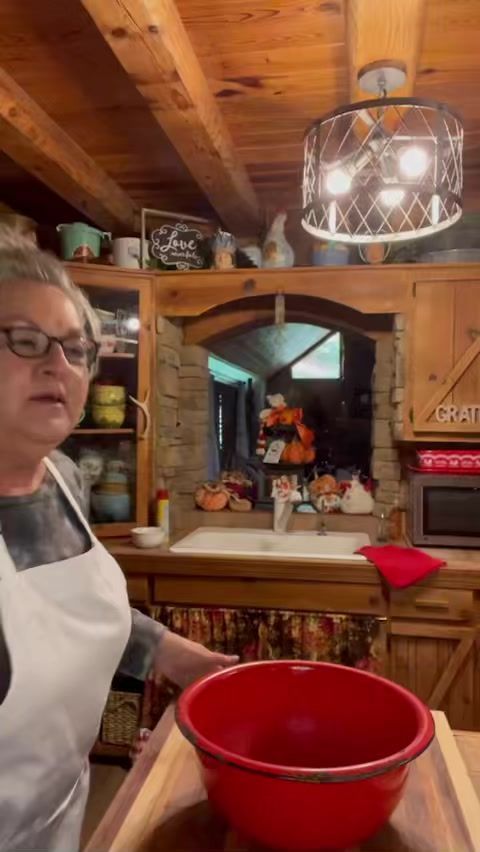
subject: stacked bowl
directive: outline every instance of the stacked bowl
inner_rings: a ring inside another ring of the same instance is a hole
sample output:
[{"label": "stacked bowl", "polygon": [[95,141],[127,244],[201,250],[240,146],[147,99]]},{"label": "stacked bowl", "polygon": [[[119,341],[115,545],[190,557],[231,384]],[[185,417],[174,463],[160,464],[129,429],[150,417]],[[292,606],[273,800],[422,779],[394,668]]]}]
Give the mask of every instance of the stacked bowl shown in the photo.
[{"label": "stacked bowl", "polygon": [[126,415],[126,391],[125,386],[95,383],[92,388],[92,403],[91,410],[93,423],[100,428],[121,428],[124,423]]}]

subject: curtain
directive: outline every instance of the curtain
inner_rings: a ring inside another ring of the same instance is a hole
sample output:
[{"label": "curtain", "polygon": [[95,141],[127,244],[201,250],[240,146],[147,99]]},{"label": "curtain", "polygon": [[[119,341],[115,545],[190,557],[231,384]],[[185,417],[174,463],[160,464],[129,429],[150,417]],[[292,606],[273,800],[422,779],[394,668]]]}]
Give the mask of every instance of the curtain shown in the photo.
[{"label": "curtain", "polygon": [[[383,669],[385,652],[382,625],[375,617],[279,610],[160,606],[150,607],[150,615],[173,631],[222,653],[239,654],[241,662],[276,659],[297,659],[332,662],[381,673]],[[166,681],[158,685],[148,678],[145,685],[142,718],[142,727],[153,728],[167,706],[179,691]]]},{"label": "curtain", "polygon": [[243,469],[249,457],[249,439],[247,417],[247,384],[240,382],[237,389],[236,424],[235,449],[235,467]]},{"label": "curtain", "polygon": [[208,390],[209,420],[208,451],[207,476],[209,480],[215,480],[219,478],[220,472],[220,455],[216,425],[215,398],[215,385],[214,378],[210,373],[209,377]]}]

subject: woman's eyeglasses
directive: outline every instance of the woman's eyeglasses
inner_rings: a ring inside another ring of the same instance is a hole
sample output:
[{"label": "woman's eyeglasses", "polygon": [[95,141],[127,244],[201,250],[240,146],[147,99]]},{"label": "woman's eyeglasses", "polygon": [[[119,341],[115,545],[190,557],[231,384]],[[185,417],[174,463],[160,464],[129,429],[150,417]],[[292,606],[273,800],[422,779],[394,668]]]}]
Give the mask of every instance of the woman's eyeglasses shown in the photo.
[{"label": "woman's eyeglasses", "polygon": [[69,364],[76,366],[85,366],[90,369],[96,362],[99,346],[95,341],[85,337],[72,337],[63,339],[51,336],[38,329],[30,327],[12,327],[8,328],[0,328],[0,339],[4,335],[8,348],[16,355],[23,358],[39,358],[48,354],[53,344],[57,343],[62,349],[64,355]]}]

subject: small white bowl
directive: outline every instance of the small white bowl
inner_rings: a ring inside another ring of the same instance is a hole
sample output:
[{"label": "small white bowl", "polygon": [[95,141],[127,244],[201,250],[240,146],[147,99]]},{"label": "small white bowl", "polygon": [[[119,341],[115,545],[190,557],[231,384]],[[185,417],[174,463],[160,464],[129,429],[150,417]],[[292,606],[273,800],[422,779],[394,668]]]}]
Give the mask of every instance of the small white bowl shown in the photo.
[{"label": "small white bowl", "polygon": [[165,532],[162,528],[153,526],[151,527],[142,527],[131,529],[131,535],[134,545],[140,548],[152,548],[161,545],[165,539]]}]

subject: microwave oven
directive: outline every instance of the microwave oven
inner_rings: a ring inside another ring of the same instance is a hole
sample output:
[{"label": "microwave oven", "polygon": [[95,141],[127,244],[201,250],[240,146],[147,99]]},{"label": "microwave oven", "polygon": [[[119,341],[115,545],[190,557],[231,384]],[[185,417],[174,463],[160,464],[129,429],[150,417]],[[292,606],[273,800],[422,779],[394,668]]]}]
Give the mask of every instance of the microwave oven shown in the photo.
[{"label": "microwave oven", "polygon": [[462,548],[480,548],[480,474],[445,474],[411,473],[409,481],[409,500],[407,516],[407,531],[412,545],[455,547]]}]

